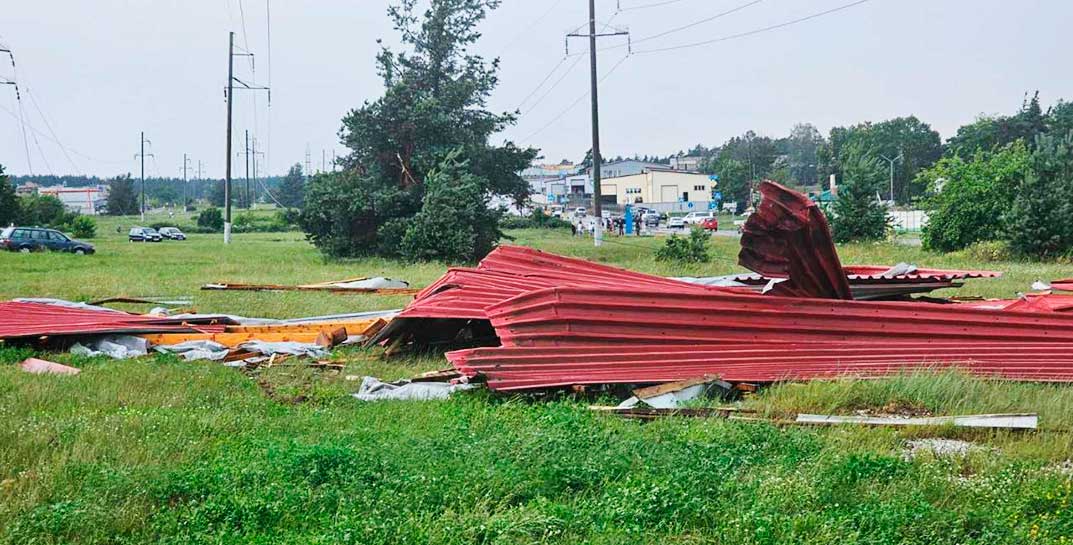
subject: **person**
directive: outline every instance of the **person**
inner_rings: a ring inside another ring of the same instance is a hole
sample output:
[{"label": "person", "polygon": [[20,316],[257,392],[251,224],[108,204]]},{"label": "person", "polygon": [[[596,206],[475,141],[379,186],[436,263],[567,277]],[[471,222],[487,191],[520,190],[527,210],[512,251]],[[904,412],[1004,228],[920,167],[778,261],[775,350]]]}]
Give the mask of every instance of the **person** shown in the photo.
[{"label": "person", "polygon": [[572,236],[576,237],[578,234],[578,227],[576,224],[572,223],[571,222],[571,226]]},{"label": "person", "polygon": [[641,236],[641,229],[642,223],[641,216],[638,214],[633,216],[634,230],[634,236]]}]

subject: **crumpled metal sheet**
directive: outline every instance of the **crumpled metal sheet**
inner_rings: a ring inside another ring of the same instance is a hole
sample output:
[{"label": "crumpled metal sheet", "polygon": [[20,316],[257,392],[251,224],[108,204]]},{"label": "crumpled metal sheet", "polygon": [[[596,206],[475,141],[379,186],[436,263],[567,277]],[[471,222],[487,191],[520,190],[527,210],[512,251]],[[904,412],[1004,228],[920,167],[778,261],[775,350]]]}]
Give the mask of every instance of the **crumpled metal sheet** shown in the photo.
[{"label": "crumpled metal sheet", "polygon": [[130,335],[107,335],[83,342],[87,344],[76,343],[69,349],[72,354],[87,356],[95,356],[106,355],[115,359],[127,359],[146,355],[148,346],[146,339]]},{"label": "crumpled metal sheet", "polygon": [[785,278],[790,280],[774,287],[773,294],[791,296],[851,300],[852,293],[835,248],[827,221],[817,204],[803,195],[771,181],[763,181],[759,188],[762,200],[757,212],[751,215],[743,226],[739,264],[768,278]]},{"label": "crumpled metal sheet", "polygon": [[401,381],[393,383],[385,383],[374,377],[364,377],[357,393],[351,394],[357,399],[364,401],[402,400],[429,400],[446,399],[455,392],[473,389],[475,385],[466,383],[458,384],[439,382],[419,382]]}]

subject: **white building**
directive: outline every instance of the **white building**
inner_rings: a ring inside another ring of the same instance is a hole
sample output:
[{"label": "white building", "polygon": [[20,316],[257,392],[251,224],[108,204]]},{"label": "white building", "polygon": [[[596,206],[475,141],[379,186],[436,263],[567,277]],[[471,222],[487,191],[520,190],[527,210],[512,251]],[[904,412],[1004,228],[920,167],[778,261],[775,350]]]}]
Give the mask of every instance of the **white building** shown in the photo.
[{"label": "white building", "polygon": [[650,168],[639,174],[606,179],[601,181],[601,193],[609,201],[612,195],[616,204],[667,204],[682,203],[687,209],[691,203],[706,209],[718,184],[707,175],[663,168],[658,170]]},{"label": "white building", "polygon": [[101,213],[104,209],[106,200],[107,188],[97,185],[98,186],[74,187],[67,187],[59,186],[38,188],[38,194],[54,196],[62,202],[67,209],[81,214],[94,215]]}]

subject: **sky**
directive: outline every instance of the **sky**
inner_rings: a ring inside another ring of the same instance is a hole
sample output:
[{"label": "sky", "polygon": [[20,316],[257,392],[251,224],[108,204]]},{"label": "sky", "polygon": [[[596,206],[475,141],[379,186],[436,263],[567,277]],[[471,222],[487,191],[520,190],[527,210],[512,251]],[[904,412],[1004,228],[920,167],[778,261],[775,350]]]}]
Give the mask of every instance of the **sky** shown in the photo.
[{"label": "sky", "polygon": [[[981,114],[1013,113],[1027,91],[1039,90],[1045,107],[1062,98],[1073,99],[1073,74],[1065,58],[1073,48],[1073,1],[1054,0],[872,0],[780,28],[751,33],[846,5],[853,0],[597,0],[598,27],[631,32],[632,55],[623,37],[601,38],[599,48],[601,143],[604,156],[667,155],[700,143],[713,147],[748,130],[774,137],[786,135],[795,123],[811,122],[826,134],[832,127],[914,114],[946,137]],[[314,171],[346,152],[337,137],[343,115],[383,92],[374,64],[379,40],[398,45],[383,0],[36,0],[32,2],[6,1],[0,13],[0,43],[14,51],[17,73],[0,57],[0,80],[19,79],[21,110],[11,85],[0,85],[0,162],[10,174],[88,174],[106,177],[129,172],[137,176],[140,131],[148,138],[146,176],[182,176],[183,153],[190,157],[188,176],[194,177],[200,161],[203,177],[224,176],[228,31],[236,32],[236,44],[256,56],[235,58],[236,78],[272,87],[270,107],[264,91],[235,91],[234,153],[244,152],[246,130],[256,139],[261,174],[279,174],[308,155]],[[591,144],[587,39],[570,39],[570,57],[565,57],[564,35],[587,23],[586,0],[506,0],[482,22],[476,53],[501,59],[500,84],[488,103],[493,111],[523,111],[517,125],[494,137],[540,148],[547,161],[580,160]],[[235,176],[245,175],[245,157],[234,155]]]}]

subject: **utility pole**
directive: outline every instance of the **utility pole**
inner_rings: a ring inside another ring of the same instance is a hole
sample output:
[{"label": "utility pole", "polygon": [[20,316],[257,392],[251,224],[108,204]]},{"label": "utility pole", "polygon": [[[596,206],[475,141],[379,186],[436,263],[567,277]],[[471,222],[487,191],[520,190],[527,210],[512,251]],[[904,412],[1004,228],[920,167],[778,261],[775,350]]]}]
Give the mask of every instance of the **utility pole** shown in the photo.
[{"label": "utility pole", "polygon": [[185,212],[186,210],[188,199],[188,179],[187,172],[188,168],[189,160],[187,153],[184,153],[183,160],[183,192],[182,211]]},{"label": "utility pole", "polygon": [[312,176],[311,159],[310,148],[307,142],[305,157],[305,162],[306,172],[305,170],[307,181]]},{"label": "utility pole", "polygon": [[894,183],[894,166],[895,162],[903,160],[904,156],[904,153],[899,153],[895,158],[889,158],[883,155],[879,155],[881,159],[889,163],[890,181],[890,199],[892,203],[895,202]]},{"label": "utility pole", "polygon": [[613,33],[597,34],[596,27],[595,0],[589,0],[589,31],[587,35],[572,33],[567,35],[567,40],[571,37],[587,37],[589,42],[590,72],[590,87],[592,126],[592,169],[593,191],[593,208],[595,216],[594,245],[601,246],[602,234],[601,171],[602,159],[600,151],[597,61],[597,52],[596,45],[598,37],[628,35],[628,31],[622,30],[617,30]]},{"label": "utility pole", "polygon": [[[141,175],[140,179],[141,183],[140,211],[141,221],[145,222],[146,207],[145,190],[145,158],[147,155],[145,152],[145,144],[148,143],[151,145],[151,141],[145,139],[144,131],[140,133],[140,153],[135,154],[135,158],[140,158],[141,168]],[[151,152],[147,156],[155,157]]]},{"label": "utility pole", "polygon": [[264,152],[257,151],[257,141],[256,137],[253,137],[252,142],[252,148],[251,152],[253,168],[253,199],[250,206],[255,208],[255,204],[257,199],[258,173],[258,165],[257,158],[258,154],[264,155]]},{"label": "utility pole", "polygon": [[244,202],[247,209],[250,207],[250,142],[248,129],[245,132],[245,151],[246,173],[246,184]]},{"label": "utility pole", "polygon": [[241,89],[254,90],[264,90],[268,92],[269,105],[271,101],[271,92],[268,87],[251,85],[234,76],[234,56],[251,56],[251,66],[254,53],[247,51],[240,53],[235,53],[234,32],[229,32],[228,79],[225,94],[227,105],[226,141],[225,194],[224,244],[229,244],[231,240],[232,214],[231,205],[232,181],[232,119],[235,83],[239,84]]}]

